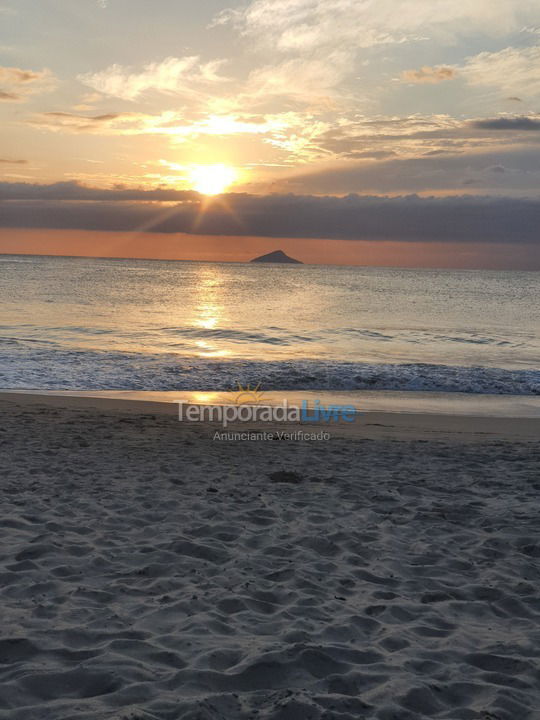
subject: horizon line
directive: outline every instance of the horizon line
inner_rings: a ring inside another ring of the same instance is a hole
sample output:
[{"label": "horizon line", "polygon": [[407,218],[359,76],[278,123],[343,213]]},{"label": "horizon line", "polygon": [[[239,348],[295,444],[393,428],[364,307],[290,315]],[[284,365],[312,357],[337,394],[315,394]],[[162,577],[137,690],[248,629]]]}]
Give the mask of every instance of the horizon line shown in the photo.
[{"label": "horizon line", "polygon": [[274,267],[293,267],[297,269],[304,267],[322,267],[390,269],[401,270],[426,270],[442,272],[448,271],[515,273],[539,273],[540,269],[481,268],[426,266],[412,266],[364,264],[321,263],[311,262],[287,263],[259,262],[255,263],[250,260],[219,260],[197,259],[167,258],[120,256],[85,255],[71,255],[50,253],[10,252],[0,252],[0,256],[21,257],[39,257],[52,258],[104,260],[124,260],[160,262],[219,264],[228,264],[257,266],[266,265]]}]

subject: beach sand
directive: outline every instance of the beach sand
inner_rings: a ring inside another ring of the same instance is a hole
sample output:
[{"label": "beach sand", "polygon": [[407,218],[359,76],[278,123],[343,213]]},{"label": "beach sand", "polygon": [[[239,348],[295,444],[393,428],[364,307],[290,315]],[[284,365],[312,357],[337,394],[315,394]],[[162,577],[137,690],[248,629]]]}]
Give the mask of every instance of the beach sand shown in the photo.
[{"label": "beach sand", "polygon": [[12,720],[132,719],[187,720],[328,720],[445,718],[455,720],[521,720],[540,717],[540,578],[538,420],[369,413],[353,426],[334,429],[331,441],[213,441],[214,427],[177,422],[174,405],[0,395],[2,470],[0,566],[2,621],[0,648],[0,718]]}]

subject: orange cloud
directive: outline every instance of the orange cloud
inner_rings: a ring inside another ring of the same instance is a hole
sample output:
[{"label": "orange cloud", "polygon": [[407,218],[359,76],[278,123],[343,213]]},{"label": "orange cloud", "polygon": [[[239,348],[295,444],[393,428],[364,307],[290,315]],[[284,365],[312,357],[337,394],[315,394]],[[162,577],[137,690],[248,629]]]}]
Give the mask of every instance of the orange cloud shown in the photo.
[{"label": "orange cloud", "polygon": [[39,71],[28,70],[15,67],[0,67],[0,100],[18,102],[22,101],[31,95],[51,90],[55,86],[56,82],[54,75],[47,69]]},{"label": "orange cloud", "polygon": [[442,67],[435,67],[425,66],[417,70],[413,70],[413,69],[402,72],[401,77],[405,82],[417,84],[437,84],[455,78],[457,74],[455,68],[440,66]]}]

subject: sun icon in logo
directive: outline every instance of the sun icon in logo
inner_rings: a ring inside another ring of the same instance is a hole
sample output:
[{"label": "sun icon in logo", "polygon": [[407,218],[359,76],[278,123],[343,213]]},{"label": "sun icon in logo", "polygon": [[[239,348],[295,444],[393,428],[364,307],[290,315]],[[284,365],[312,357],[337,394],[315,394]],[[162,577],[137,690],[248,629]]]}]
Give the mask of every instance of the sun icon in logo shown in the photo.
[{"label": "sun icon in logo", "polygon": [[245,386],[238,382],[238,393],[235,399],[235,403],[239,405],[243,404],[256,405],[260,404],[264,395],[264,392],[260,390],[260,383],[253,387],[249,383]]}]

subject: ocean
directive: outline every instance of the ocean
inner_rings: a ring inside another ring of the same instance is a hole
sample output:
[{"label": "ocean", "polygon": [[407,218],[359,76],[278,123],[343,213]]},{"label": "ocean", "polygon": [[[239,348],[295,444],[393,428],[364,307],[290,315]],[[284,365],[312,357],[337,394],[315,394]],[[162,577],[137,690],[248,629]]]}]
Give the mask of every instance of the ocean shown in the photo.
[{"label": "ocean", "polygon": [[278,265],[3,255],[0,259],[0,387],[14,389],[229,390],[248,383],[269,390],[398,390],[527,395],[540,395],[540,274],[532,272]]}]

